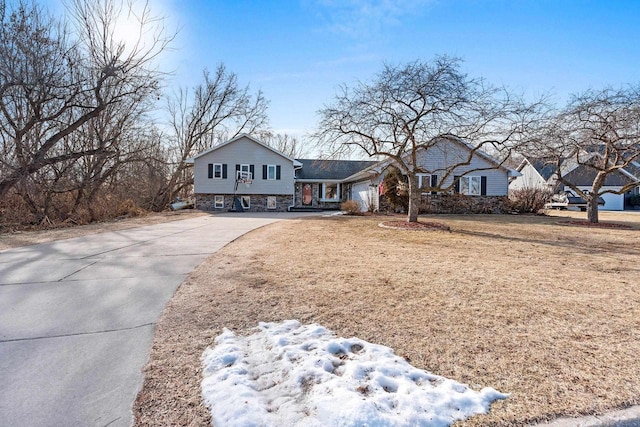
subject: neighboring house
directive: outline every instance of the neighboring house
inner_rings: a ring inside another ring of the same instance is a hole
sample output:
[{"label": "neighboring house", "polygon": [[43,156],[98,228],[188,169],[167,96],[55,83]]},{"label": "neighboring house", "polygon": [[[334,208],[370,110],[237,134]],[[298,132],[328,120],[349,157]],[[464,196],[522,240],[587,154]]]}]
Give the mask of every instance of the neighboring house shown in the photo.
[{"label": "neighboring house", "polygon": [[[292,159],[248,135],[240,135],[233,139],[203,152],[187,160],[194,165],[194,189],[196,201],[196,208],[206,210],[246,210],[255,211],[303,209],[339,209],[342,202],[349,199],[358,201],[363,211],[380,209],[379,196],[383,180],[388,168],[394,164],[389,160],[377,162],[371,161]],[[502,198],[507,195],[510,179],[519,176],[518,172],[502,165],[483,152],[477,151],[471,155],[474,148],[457,138],[447,137],[433,147],[418,153],[418,159],[423,169],[430,172],[418,175],[419,187],[437,186],[441,188],[451,187],[454,192],[471,196],[497,197]],[[425,191],[424,195],[432,196],[436,194]],[[244,183],[248,178],[252,183],[248,186]]]},{"label": "neighboring house", "polygon": [[[515,190],[525,188],[534,188],[549,189],[555,192],[570,191],[570,187],[557,182],[556,165],[542,158],[530,158],[522,161],[517,169],[522,175],[510,183],[509,190]],[[640,167],[632,164],[631,166],[608,175],[601,191],[611,191],[601,196],[605,203],[599,210],[616,211],[625,210],[625,201],[630,195],[637,194],[638,188],[624,194],[615,194],[614,192],[620,191],[624,185],[635,182],[640,181]],[[565,180],[573,184],[583,191],[590,191],[596,173],[593,169],[586,166],[568,163],[562,174]]]},{"label": "neighboring house", "polygon": [[521,175],[510,182],[509,186],[509,190],[518,190],[532,188],[548,189],[553,191],[554,183],[553,179],[556,169],[554,165],[547,162],[543,159],[529,159],[525,158],[516,169]]}]

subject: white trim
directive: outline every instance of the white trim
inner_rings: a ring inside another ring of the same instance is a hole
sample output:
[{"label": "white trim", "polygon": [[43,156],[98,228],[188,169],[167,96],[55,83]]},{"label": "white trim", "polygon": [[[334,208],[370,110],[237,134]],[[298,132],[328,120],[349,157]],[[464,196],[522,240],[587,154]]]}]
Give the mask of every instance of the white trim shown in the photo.
[{"label": "white trim", "polygon": [[[341,202],[341,182],[336,182],[322,181],[318,183],[320,187],[319,190],[319,201],[324,202]],[[326,184],[335,184],[336,188],[336,196],[333,198],[326,198],[324,197],[326,190]]]},{"label": "white trim", "polygon": [[275,196],[267,196],[267,206],[266,206],[268,210],[272,210],[277,209],[277,197]]},{"label": "white trim", "polygon": [[240,164],[240,169],[236,171],[236,180],[244,180],[248,179],[249,181],[253,180],[253,177],[250,171],[251,170],[250,165],[251,164]]},{"label": "white trim", "polygon": [[[273,164],[268,164],[267,167],[267,180],[276,180],[277,174],[277,166]],[[270,175],[271,170],[273,173],[271,178]]]},{"label": "white trim", "polygon": [[239,196],[243,209],[250,209],[251,204],[249,195],[243,195]]},{"label": "white trim", "polygon": [[[213,163],[213,179],[223,179],[223,164],[221,163]],[[216,167],[219,166],[219,176],[216,176]]]},{"label": "white trim", "polygon": [[[214,198],[214,209],[223,209],[224,207],[224,195],[215,195]],[[219,207],[218,204],[219,199],[221,201],[221,205]]]},{"label": "white trim", "polygon": [[[459,194],[474,196],[482,194],[482,180],[481,176],[473,175],[466,175],[468,176],[463,176],[459,178]],[[472,180],[477,180],[478,186],[477,188],[478,192],[474,193],[471,192],[472,186]],[[466,182],[466,192],[463,191],[463,182]]]}]

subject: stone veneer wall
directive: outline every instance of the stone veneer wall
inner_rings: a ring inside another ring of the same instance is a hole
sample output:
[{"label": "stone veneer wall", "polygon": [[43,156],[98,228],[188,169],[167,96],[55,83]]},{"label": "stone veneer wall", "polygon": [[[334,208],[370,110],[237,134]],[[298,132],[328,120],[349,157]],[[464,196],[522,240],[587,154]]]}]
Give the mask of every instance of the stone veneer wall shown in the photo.
[{"label": "stone veneer wall", "polygon": [[458,194],[451,195],[422,195],[420,206],[420,213],[457,214],[500,214],[509,212],[509,200],[507,196],[470,196]]},{"label": "stone veneer wall", "polygon": [[[254,212],[274,212],[278,211],[282,212],[287,211],[287,208],[292,205],[293,199],[291,195],[250,195],[250,208],[245,211]],[[224,195],[224,208],[215,209],[214,204],[215,194],[210,194],[199,193],[195,195],[195,208],[206,211],[227,211],[233,208],[233,195]],[[272,196],[276,198],[276,209],[267,209],[267,198]]]},{"label": "stone veneer wall", "polygon": [[[423,194],[420,202],[419,209],[420,213],[429,214],[500,214],[510,212],[510,204],[507,196],[472,196],[457,194],[431,195],[427,194]],[[393,210],[388,203],[386,197],[382,196],[380,199],[380,210],[383,212],[389,212]]]}]

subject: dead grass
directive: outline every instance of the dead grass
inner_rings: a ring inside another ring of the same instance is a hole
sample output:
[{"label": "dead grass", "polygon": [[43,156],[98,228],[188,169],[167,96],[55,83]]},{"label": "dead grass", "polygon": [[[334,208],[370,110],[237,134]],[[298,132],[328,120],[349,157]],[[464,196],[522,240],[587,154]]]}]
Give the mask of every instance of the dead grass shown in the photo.
[{"label": "dead grass", "polygon": [[[260,321],[296,320],[319,323],[346,337],[354,336],[391,347],[417,367],[478,387],[491,386],[512,396],[493,405],[490,413],[457,425],[521,425],[565,415],[589,414],[640,403],[640,282],[640,214],[619,217],[633,229],[589,229],[558,225],[559,217],[519,216],[428,216],[451,227],[451,231],[413,232],[378,227],[381,217],[336,217],[283,221],[250,233],[215,254],[188,277],[164,311],[158,325],[143,388],[134,406],[136,425],[206,425],[210,417],[200,398],[200,354],[225,327],[247,334]],[[564,213],[560,216],[583,218],[580,214]]]},{"label": "dead grass", "polygon": [[200,211],[190,210],[181,210],[183,211],[152,213],[146,215],[103,222],[92,223],[87,225],[48,229],[32,231],[25,231],[5,233],[0,233],[0,251],[15,247],[24,246],[77,237],[109,231],[114,231],[143,226],[184,219],[195,216],[205,215],[206,213]]}]

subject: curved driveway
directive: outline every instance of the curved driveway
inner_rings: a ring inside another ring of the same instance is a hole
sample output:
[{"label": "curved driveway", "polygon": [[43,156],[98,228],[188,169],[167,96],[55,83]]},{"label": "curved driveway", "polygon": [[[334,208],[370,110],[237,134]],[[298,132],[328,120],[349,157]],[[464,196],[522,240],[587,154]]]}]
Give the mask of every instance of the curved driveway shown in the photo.
[{"label": "curved driveway", "polygon": [[0,252],[0,425],[59,426],[129,426],[132,420],[131,406],[143,380],[141,369],[147,360],[157,320],[163,308],[187,274],[207,257],[246,232],[275,221],[300,215],[282,214],[233,214],[213,215],[23,247]]}]

